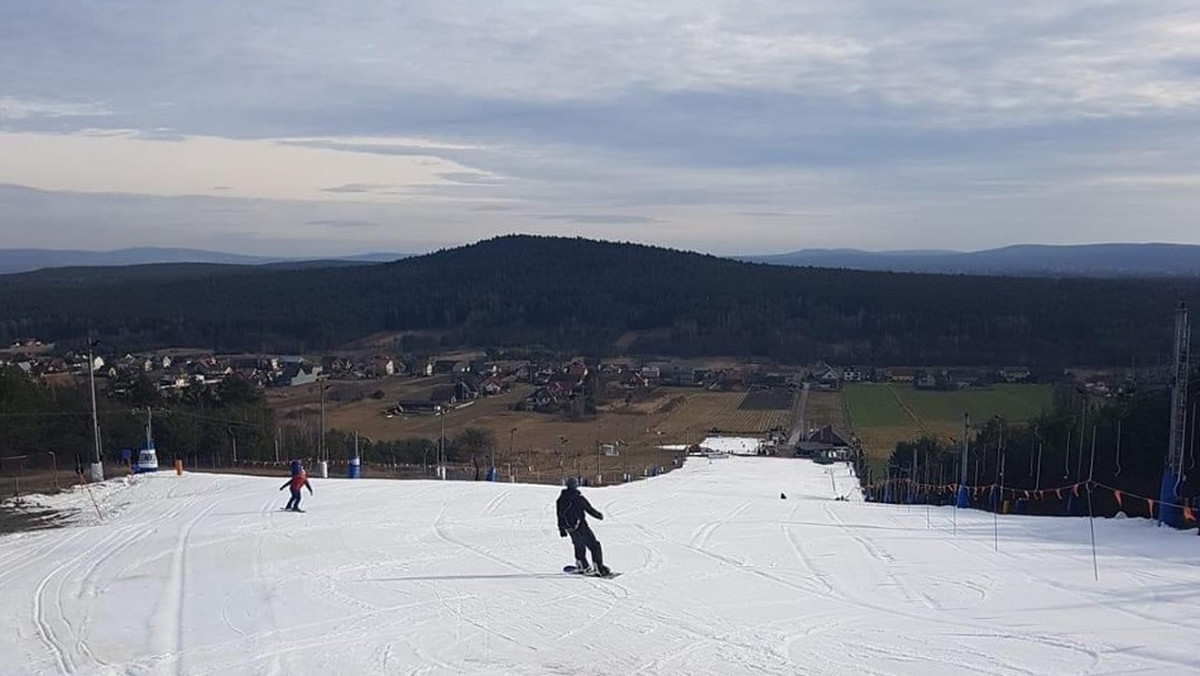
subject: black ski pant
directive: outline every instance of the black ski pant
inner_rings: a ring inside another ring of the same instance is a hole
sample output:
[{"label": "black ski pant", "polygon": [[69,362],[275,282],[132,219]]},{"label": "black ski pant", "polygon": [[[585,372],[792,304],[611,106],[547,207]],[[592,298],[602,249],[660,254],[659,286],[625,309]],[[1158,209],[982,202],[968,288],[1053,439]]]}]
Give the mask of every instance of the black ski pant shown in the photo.
[{"label": "black ski pant", "polygon": [[301,491],[297,490],[291,490],[291,496],[285,508],[288,510],[299,509],[301,498]]},{"label": "black ski pant", "polygon": [[575,561],[587,562],[587,551],[591,551],[593,564],[598,568],[603,565],[602,547],[587,523],[583,521],[574,531],[570,531],[570,535],[574,548]]}]

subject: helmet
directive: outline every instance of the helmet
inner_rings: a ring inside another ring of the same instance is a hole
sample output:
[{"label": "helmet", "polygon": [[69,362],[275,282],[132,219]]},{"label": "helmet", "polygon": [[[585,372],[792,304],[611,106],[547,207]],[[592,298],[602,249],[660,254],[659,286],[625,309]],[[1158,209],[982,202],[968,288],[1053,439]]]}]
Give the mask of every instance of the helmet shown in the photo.
[{"label": "helmet", "polygon": [[565,479],[565,484],[568,489],[577,489],[579,484],[577,477],[572,476]]}]

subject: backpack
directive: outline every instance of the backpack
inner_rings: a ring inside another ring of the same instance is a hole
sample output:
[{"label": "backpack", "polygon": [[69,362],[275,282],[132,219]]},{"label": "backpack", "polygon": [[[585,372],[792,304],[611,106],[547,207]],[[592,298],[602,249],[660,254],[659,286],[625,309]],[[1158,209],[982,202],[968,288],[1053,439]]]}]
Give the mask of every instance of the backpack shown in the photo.
[{"label": "backpack", "polygon": [[583,504],[583,498],[581,494],[575,491],[564,491],[559,500],[559,509],[562,519],[568,530],[575,530],[583,520],[585,511]]}]

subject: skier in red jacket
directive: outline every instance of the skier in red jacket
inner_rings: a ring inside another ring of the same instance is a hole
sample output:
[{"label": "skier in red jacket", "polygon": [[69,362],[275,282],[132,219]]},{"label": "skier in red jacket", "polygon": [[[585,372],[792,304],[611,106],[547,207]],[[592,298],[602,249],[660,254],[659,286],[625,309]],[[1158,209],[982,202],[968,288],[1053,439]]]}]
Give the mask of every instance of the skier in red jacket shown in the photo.
[{"label": "skier in red jacket", "polygon": [[290,486],[291,492],[291,497],[284,509],[290,511],[300,511],[301,493],[301,488],[307,488],[312,496],[313,490],[309,482],[305,471],[301,468],[300,472],[294,475],[285,482],[280,488],[281,491]]}]

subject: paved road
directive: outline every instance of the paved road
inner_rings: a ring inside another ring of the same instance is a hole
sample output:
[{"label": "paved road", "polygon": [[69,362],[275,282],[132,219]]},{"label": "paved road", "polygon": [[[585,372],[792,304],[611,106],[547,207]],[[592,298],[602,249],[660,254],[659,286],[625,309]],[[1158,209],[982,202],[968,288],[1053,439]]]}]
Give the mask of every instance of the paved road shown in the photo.
[{"label": "paved road", "polygon": [[809,393],[809,384],[804,382],[802,390],[796,404],[797,413],[794,419],[795,421],[787,439],[787,446],[792,449],[800,441],[802,436],[807,432],[807,428],[805,415],[807,400]]}]

